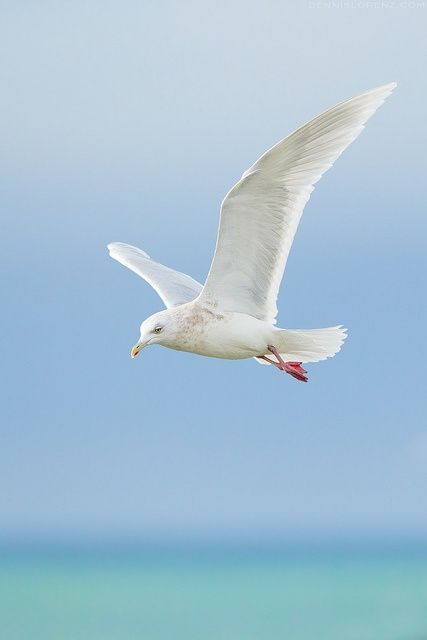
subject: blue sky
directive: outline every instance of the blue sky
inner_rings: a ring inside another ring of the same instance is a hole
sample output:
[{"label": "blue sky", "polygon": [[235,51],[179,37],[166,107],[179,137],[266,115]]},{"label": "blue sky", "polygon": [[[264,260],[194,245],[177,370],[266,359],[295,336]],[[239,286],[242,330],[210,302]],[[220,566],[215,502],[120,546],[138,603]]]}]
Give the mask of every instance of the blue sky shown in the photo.
[{"label": "blue sky", "polygon": [[[427,441],[424,362],[427,307],[423,290],[425,259],[425,87],[419,71],[425,54],[425,9],[331,9],[281,3],[155,3],[106,2],[15,3],[4,10],[0,30],[0,76],[2,85],[1,154],[2,285],[1,346],[0,516],[4,535],[229,535],[418,534],[427,531]],[[162,306],[150,287],[107,257],[106,243],[117,240],[138,244],[157,259],[203,280],[210,265],[222,196],[263,151],[298,126],[340,100],[393,79],[400,84],[363,133],[319,183],[306,210],[291,253],[279,299],[281,327],[317,327],[342,323],[349,327],[349,341],[336,359],[309,367],[310,381],[306,386],[252,361],[234,362],[207,359],[153,347],[133,362],[128,355],[142,320]]]}]

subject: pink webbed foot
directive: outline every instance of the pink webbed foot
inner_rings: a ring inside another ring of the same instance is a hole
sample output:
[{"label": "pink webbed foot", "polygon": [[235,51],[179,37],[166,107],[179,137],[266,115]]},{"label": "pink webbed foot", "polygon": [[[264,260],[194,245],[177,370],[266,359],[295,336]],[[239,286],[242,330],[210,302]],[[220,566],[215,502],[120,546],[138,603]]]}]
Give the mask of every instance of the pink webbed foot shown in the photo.
[{"label": "pink webbed foot", "polygon": [[302,368],[300,362],[286,362],[284,370],[290,375],[297,379],[297,380],[307,382],[309,378],[305,374],[308,372]]},{"label": "pink webbed foot", "polygon": [[281,370],[284,371],[293,377],[300,381],[307,382],[308,378],[306,375],[307,371],[301,367],[301,362],[285,362],[276,348],[272,345],[268,345],[268,349],[275,357],[277,361],[271,359],[266,356],[261,356],[261,358],[274,365]]}]

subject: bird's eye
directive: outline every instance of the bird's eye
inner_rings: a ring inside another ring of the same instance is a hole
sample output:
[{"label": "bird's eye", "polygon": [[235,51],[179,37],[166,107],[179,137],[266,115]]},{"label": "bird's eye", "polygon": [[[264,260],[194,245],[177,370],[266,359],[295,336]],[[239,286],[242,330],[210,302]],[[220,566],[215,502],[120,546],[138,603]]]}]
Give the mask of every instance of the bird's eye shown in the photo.
[{"label": "bird's eye", "polygon": [[160,326],[158,326],[154,328],[154,333],[158,334],[159,333],[162,331],[162,327]]}]

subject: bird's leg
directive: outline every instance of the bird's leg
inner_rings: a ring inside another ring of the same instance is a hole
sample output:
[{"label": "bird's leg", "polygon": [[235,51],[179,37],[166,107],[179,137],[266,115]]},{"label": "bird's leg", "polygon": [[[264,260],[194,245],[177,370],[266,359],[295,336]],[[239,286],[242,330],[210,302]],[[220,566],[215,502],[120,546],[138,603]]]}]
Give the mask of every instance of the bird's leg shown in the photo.
[{"label": "bird's leg", "polygon": [[[284,362],[280,354],[276,348],[272,345],[268,345],[268,350],[277,358],[278,362],[277,367],[297,379],[297,380],[307,382],[309,378],[304,374],[308,373],[301,367],[301,362]],[[270,361],[267,357],[266,359]]]},{"label": "bird's leg", "polygon": [[278,362],[278,368],[285,371],[286,365],[277,349],[272,345],[268,345],[268,350],[277,358]]},{"label": "bird's leg", "polygon": [[260,356],[257,356],[257,359],[263,360],[267,362],[268,364],[272,364],[273,365],[281,370],[283,370],[282,367],[282,365],[274,360],[264,355]]}]

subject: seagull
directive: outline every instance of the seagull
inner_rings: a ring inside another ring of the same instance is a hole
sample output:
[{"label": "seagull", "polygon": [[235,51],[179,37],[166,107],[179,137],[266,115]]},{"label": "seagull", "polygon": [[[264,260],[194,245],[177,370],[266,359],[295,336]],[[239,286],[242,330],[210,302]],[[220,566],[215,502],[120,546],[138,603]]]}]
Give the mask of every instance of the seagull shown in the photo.
[{"label": "seagull", "polygon": [[110,256],[140,276],[154,288],[167,308],[152,315],[141,323],[139,340],[130,352],[133,359],[148,345],[158,344],[173,349],[211,357],[235,360],[253,358],[264,365],[271,365],[305,383],[308,379],[302,363],[317,362],[333,356],[339,351],[348,333],[342,325],[327,328],[290,330],[276,327],[277,298],[288,255],[304,208],[317,182],[344,150],[361,132],[366,122],[391,93],[397,84],[393,82],[365,92],[333,107],[307,123],[265,152],[242,176],[226,195],[221,205],[220,221],[214,257],[204,286],[189,276],[154,261],[142,250],[122,242],[114,242],[108,245]]}]

